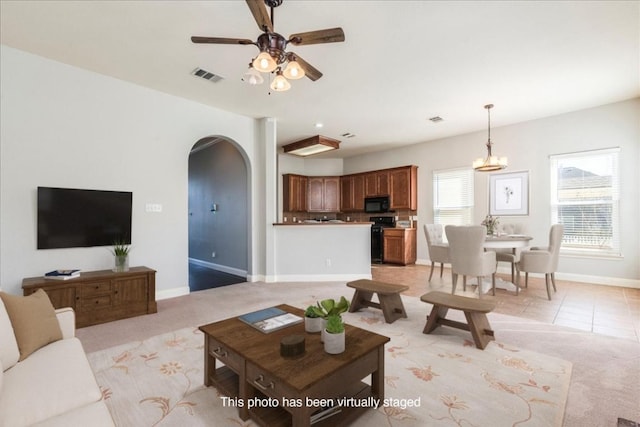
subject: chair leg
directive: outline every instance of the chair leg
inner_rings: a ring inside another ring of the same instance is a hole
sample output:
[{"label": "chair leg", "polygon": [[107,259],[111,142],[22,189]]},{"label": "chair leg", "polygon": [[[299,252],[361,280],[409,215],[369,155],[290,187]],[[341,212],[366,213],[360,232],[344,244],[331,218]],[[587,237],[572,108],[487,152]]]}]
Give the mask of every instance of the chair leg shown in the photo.
[{"label": "chair leg", "polygon": [[458,275],[452,271],[452,295],[455,294],[455,290],[457,285],[457,281]]},{"label": "chair leg", "polygon": [[491,279],[492,281],[492,293],[494,297],[496,294],[496,286],[495,273],[492,273]]},{"label": "chair leg", "polygon": [[515,283],[515,263],[511,263],[511,279],[512,283]]},{"label": "chair leg", "polygon": [[482,298],[483,291],[482,290],[482,277],[478,276],[477,278],[478,286],[478,290],[479,298]]},{"label": "chair leg", "polygon": [[434,269],[435,263],[433,260],[431,263],[431,269],[429,277],[428,282],[431,282],[432,277]]},{"label": "chair leg", "polygon": [[466,275],[463,275],[463,291],[466,291]]},{"label": "chair leg", "polygon": [[528,272],[525,272],[525,288],[529,287],[528,286]]},{"label": "chair leg", "polygon": [[444,263],[440,263],[440,278],[444,277],[443,276],[443,267]]},{"label": "chair leg", "polygon": [[551,281],[553,286],[554,292],[557,292],[555,280],[555,273],[551,273],[550,276],[551,274]]},{"label": "chair leg", "polygon": [[548,295],[548,299],[551,300],[550,287],[550,275],[551,274],[547,273],[545,275],[545,280],[547,293]]},{"label": "chair leg", "polygon": [[517,265],[516,266],[516,280],[517,281],[513,282],[516,286],[516,296],[520,295],[519,294],[520,285],[521,281],[520,275],[520,271]]}]

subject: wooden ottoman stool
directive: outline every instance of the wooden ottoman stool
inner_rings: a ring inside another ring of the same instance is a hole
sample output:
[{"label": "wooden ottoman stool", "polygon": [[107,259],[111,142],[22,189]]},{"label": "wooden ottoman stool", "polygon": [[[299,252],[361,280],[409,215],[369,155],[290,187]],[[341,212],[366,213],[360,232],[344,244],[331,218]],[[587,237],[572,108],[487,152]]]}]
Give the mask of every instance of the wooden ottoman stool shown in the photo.
[{"label": "wooden ottoman stool", "polygon": [[[433,304],[433,308],[431,312],[427,317],[427,321],[423,333],[429,334],[440,325],[448,326],[464,330],[470,331],[472,335],[477,348],[484,349],[491,340],[494,340],[494,333],[490,328],[486,313],[491,312],[495,307],[495,303],[491,301],[452,295],[448,293],[440,292],[430,292],[420,297],[421,301]],[[463,311],[467,320],[467,324],[461,322],[450,320],[445,318],[449,308]]]},{"label": "wooden ottoman stool", "polygon": [[[405,310],[399,293],[408,290],[409,286],[392,284],[364,279],[348,282],[347,286],[356,289],[350,306],[349,312],[354,312],[364,307],[371,307],[381,309],[383,313],[386,323],[392,323],[399,318],[407,318]],[[374,293],[378,296],[379,303],[373,302],[371,300]]]}]

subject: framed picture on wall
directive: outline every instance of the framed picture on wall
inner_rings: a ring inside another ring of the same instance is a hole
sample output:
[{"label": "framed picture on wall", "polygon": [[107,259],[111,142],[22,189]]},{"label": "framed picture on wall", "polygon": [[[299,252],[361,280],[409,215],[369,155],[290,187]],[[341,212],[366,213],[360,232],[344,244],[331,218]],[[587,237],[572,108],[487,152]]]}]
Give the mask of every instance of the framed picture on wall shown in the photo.
[{"label": "framed picture on wall", "polygon": [[489,177],[489,212],[491,216],[525,215],[529,214],[529,171],[518,172],[491,174]]}]

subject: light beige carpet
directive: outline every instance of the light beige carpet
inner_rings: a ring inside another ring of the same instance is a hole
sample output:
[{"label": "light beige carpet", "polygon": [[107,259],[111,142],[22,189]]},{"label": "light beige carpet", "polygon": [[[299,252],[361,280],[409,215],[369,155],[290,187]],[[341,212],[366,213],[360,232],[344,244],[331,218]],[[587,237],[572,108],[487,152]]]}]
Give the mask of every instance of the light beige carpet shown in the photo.
[{"label": "light beige carpet", "polygon": [[[386,345],[385,374],[386,398],[393,399],[379,409],[367,411],[354,425],[359,426],[429,426],[449,425],[470,426],[562,426],[572,367],[570,362],[515,347],[499,341],[493,342],[483,351],[475,348],[469,333],[449,328],[440,328],[432,335],[423,335],[424,317],[430,306],[410,297],[402,297],[409,317],[386,325],[379,310],[369,309],[344,315],[348,323],[388,336],[392,340]],[[203,387],[203,336],[193,327],[91,353],[89,359],[116,424],[120,426],[150,426],[154,425],[179,426],[223,426],[254,425],[239,419],[235,408],[226,407],[215,389]],[[283,302],[302,308],[328,295],[319,292],[312,294],[308,290],[291,288],[285,301],[279,296],[263,296],[257,301],[247,293],[244,306],[224,304],[215,307],[214,321]],[[410,401],[420,406],[408,407]]]}]

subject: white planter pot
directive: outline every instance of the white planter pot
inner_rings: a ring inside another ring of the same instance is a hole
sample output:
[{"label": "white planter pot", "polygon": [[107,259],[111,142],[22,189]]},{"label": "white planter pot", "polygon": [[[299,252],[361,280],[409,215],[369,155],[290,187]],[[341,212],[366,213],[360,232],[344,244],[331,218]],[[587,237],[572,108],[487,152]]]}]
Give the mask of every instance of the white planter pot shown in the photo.
[{"label": "white planter pot", "polygon": [[326,330],[323,330],[324,336],[324,348],[326,353],[333,354],[337,354],[341,353],[345,351],[345,332],[335,334],[327,332]]},{"label": "white planter pot", "polygon": [[305,331],[309,333],[317,333],[322,331],[324,327],[324,320],[321,316],[316,318],[305,317]]}]

